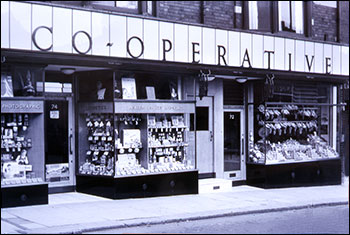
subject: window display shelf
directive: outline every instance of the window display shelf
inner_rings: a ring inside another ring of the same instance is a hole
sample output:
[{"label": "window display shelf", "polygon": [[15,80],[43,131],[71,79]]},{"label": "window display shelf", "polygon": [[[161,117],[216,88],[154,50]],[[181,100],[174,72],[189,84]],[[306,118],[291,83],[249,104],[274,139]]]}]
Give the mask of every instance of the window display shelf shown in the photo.
[{"label": "window display shelf", "polygon": [[139,170],[141,171],[125,172],[117,172],[117,175],[114,177],[116,178],[129,177],[136,177],[142,175],[158,175],[163,174],[172,173],[176,172],[177,173],[193,171],[195,167],[191,166],[183,166],[181,167],[165,168],[153,169],[155,170],[142,169],[145,171]]},{"label": "window display shelf", "polygon": [[311,159],[294,160],[286,160],[281,162],[276,160],[266,161],[266,165],[279,165],[284,164],[299,163],[316,162],[322,161],[326,161],[335,159],[339,159],[339,157],[331,158],[327,158],[317,157],[319,158]]},{"label": "window display shelf", "polygon": [[31,179],[24,179],[18,180],[20,179],[14,180],[4,180],[1,182],[1,186],[5,188],[6,187],[16,187],[20,185],[23,186],[27,186],[40,185],[44,183],[45,185],[45,182],[43,182],[42,178],[35,178]]},{"label": "window display shelf", "polygon": [[149,145],[149,148],[163,148],[178,147],[187,147],[190,145],[187,143],[175,143],[173,144],[156,145]]},{"label": "window display shelf", "polygon": [[149,126],[148,129],[153,130],[153,129],[157,131],[158,130],[165,131],[167,129],[183,129],[181,130],[185,129],[189,129],[188,128],[187,126],[178,126],[162,127],[155,127]]}]

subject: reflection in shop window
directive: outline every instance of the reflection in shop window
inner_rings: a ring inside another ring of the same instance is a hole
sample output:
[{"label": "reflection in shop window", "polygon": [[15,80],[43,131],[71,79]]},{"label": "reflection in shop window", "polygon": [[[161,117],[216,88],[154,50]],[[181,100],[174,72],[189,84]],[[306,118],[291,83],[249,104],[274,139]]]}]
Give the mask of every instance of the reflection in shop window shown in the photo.
[{"label": "reflection in shop window", "polygon": [[279,24],[279,30],[281,31],[285,31],[294,32],[299,34],[303,34],[304,32],[304,25],[303,2],[301,1],[280,1],[278,2]]}]

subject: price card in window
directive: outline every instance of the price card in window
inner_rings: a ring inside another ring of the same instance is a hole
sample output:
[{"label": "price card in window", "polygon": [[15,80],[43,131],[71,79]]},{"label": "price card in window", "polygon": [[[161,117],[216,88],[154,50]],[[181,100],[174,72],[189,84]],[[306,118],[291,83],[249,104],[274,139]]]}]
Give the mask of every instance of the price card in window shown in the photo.
[{"label": "price card in window", "polygon": [[50,111],[50,119],[59,119],[59,111],[57,110],[53,110],[55,111]]}]

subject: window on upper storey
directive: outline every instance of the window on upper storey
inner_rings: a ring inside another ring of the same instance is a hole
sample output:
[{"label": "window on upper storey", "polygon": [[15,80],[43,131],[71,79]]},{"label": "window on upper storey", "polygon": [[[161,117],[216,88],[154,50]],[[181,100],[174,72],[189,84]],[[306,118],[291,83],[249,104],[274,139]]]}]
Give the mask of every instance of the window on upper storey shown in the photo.
[{"label": "window on upper storey", "polygon": [[96,7],[109,10],[113,10],[128,13],[136,14],[140,14],[154,16],[155,10],[155,1],[92,1],[91,4]]},{"label": "window on upper storey", "polygon": [[283,31],[292,32],[299,34],[304,34],[304,5],[303,1],[278,1],[278,27],[279,31]]},{"label": "window on upper storey", "polygon": [[249,20],[249,29],[252,30],[267,31],[271,31],[271,1],[249,1],[248,4],[249,14],[248,12],[249,17],[248,22]]}]

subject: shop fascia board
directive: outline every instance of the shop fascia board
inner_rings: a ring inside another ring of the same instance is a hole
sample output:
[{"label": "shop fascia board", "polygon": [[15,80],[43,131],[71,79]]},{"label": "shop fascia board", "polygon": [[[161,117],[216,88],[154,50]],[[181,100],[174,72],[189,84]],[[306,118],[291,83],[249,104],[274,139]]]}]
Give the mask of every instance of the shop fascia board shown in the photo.
[{"label": "shop fascia board", "polygon": [[286,76],[293,79],[305,79],[315,81],[319,80],[324,81],[337,82],[341,83],[349,80],[348,76],[328,74],[309,73],[292,71],[271,70],[252,68],[224,66],[197,64],[192,64],[166,61],[157,61],[141,59],[121,58],[112,59],[109,57],[101,57],[73,54],[51,53],[39,51],[35,52],[23,50],[1,49],[1,58],[5,57],[5,62],[22,63],[24,64],[30,62],[44,65],[48,64],[78,66],[88,66],[99,67],[114,70],[131,71],[129,70],[150,71],[155,71],[155,68],[159,69],[159,72],[163,71],[167,72],[172,69],[175,72],[196,75],[200,73],[199,71],[202,70],[206,72],[210,70],[212,74],[218,74],[218,76],[237,76],[260,77],[264,78],[268,74],[272,74],[282,76]]}]

